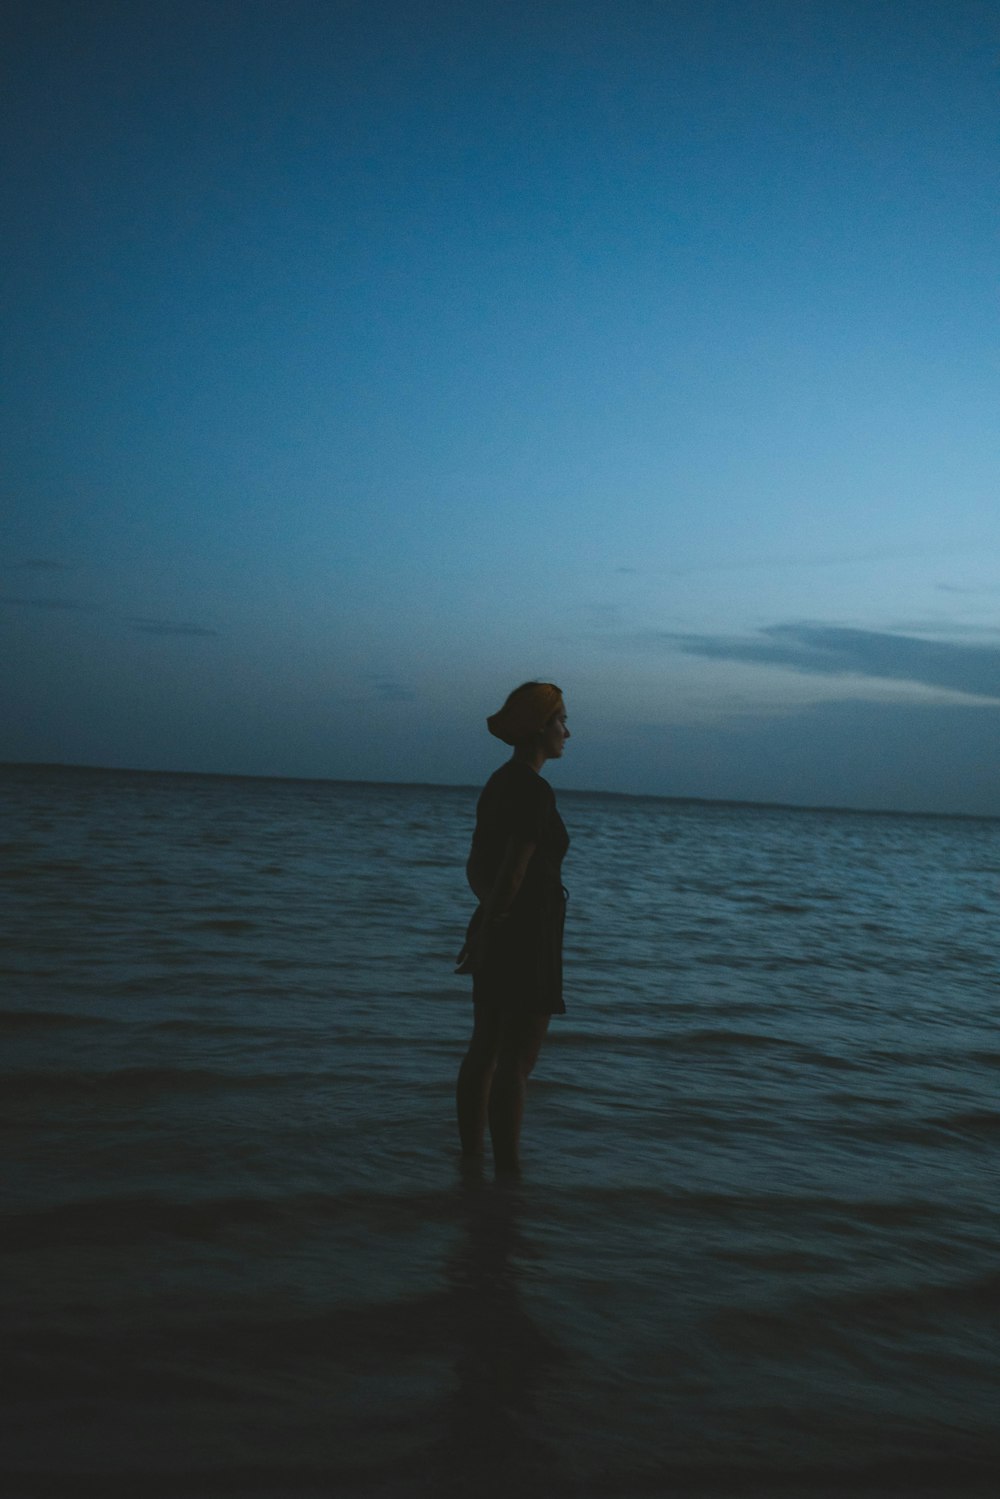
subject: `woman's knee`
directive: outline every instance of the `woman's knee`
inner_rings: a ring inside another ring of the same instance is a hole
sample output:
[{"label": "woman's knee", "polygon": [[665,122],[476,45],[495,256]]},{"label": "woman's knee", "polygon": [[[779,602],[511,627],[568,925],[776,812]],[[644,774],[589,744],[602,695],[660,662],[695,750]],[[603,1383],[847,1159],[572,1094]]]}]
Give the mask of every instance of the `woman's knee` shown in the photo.
[{"label": "woman's knee", "polygon": [[462,1065],[463,1071],[471,1071],[483,1074],[491,1072],[497,1064],[499,1048],[498,1040],[485,1036],[478,1036],[474,1034],[469,1043]]},{"label": "woman's knee", "polygon": [[509,1072],[524,1080],[530,1076],[536,1062],[549,1022],[549,1016],[530,1016],[520,1020],[506,1030],[500,1044],[497,1069]]}]

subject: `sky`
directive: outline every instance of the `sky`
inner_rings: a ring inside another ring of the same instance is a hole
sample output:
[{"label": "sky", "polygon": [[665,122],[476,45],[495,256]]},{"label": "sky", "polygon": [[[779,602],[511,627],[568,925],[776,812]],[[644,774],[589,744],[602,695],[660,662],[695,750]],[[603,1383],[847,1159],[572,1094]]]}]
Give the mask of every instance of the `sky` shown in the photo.
[{"label": "sky", "polygon": [[483,722],[518,682],[537,677],[563,686],[573,738],[551,779],[559,788],[1000,816],[1000,517],[997,440],[1000,11],[983,0],[250,0],[12,0],[3,20],[3,403],[0,468],[0,759],[245,774],[475,784],[503,755]]}]

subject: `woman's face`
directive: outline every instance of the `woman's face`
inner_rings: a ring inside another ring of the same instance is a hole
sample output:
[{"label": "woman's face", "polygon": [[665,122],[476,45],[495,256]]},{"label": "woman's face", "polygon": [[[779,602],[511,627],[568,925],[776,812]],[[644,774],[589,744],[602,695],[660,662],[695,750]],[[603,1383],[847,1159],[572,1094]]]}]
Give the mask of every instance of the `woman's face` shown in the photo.
[{"label": "woman's face", "polygon": [[565,708],[561,708],[548,722],[542,732],[542,744],[546,759],[557,758],[562,756],[566,741],[571,737],[567,724],[567,719]]}]

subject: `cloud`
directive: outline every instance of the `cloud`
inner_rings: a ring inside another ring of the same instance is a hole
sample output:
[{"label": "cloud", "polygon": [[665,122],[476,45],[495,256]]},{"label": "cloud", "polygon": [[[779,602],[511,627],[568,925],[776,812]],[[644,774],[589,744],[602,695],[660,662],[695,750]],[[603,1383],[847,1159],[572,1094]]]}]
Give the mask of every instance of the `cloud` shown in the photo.
[{"label": "cloud", "polygon": [[590,628],[598,631],[619,628],[623,617],[623,611],[618,604],[597,601],[581,605],[581,611]]},{"label": "cloud", "polygon": [[621,789],[670,795],[769,803],[1000,816],[1000,792],[995,771],[1000,708],[982,704],[879,702],[848,698],[811,704],[790,715],[742,717],[727,724],[656,725],[629,737],[629,754],[614,765]]},{"label": "cloud", "polygon": [[767,627],[755,638],[736,639],[716,636],[661,632],[656,638],[686,654],[715,659],[785,667],[807,674],[829,676],[856,676],[912,682],[1000,701],[1000,645],[966,644],[922,639],[910,636],[832,626],[808,624],[783,624]]},{"label": "cloud", "polygon": [[373,689],[377,697],[386,702],[402,702],[415,700],[416,695],[414,691],[405,685],[395,681],[378,679],[373,684]]},{"label": "cloud", "polygon": [[[216,637],[220,633],[217,629],[186,621],[174,621],[148,617],[111,614],[110,618],[117,618],[143,633],[158,635],[198,637]],[[0,595],[0,604],[7,604],[47,611],[61,611],[109,614],[103,606],[86,601],[54,597],[31,597]]]},{"label": "cloud", "polygon": [[43,597],[0,596],[0,603],[46,610],[56,611],[60,610],[94,612],[99,607],[87,602],[63,598]]},{"label": "cloud", "polygon": [[139,617],[127,616],[125,617],[139,632],[158,635],[179,636],[216,637],[220,634],[216,629],[182,621],[175,622]]},{"label": "cloud", "polygon": [[898,618],[890,623],[886,632],[894,636],[903,635],[935,636],[943,633],[952,639],[957,636],[967,636],[989,641],[1000,641],[1000,631],[996,626],[963,622],[950,618],[946,619],[930,617]]}]

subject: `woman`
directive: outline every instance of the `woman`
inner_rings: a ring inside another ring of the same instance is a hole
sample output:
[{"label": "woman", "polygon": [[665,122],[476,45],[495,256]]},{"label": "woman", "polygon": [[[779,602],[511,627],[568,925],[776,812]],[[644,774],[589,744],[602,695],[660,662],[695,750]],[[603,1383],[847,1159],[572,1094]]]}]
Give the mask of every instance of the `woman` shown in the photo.
[{"label": "woman", "polygon": [[487,1119],[498,1173],[516,1173],[526,1086],[552,1014],[566,1012],[562,997],[562,939],[565,899],[559,870],[569,842],[551,787],[539,774],[546,760],[560,758],[570,735],[561,690],[552,683],[528,682],[511,692],[501,710],[486,720],[490,733],[515,749],[512,758],[491,776],[480,797],[466,876],[480,904],[470,923],[456,971],[473,976],[474,1032],[457,1081],[457,1114],[463,1155],[480,1156]]}]

